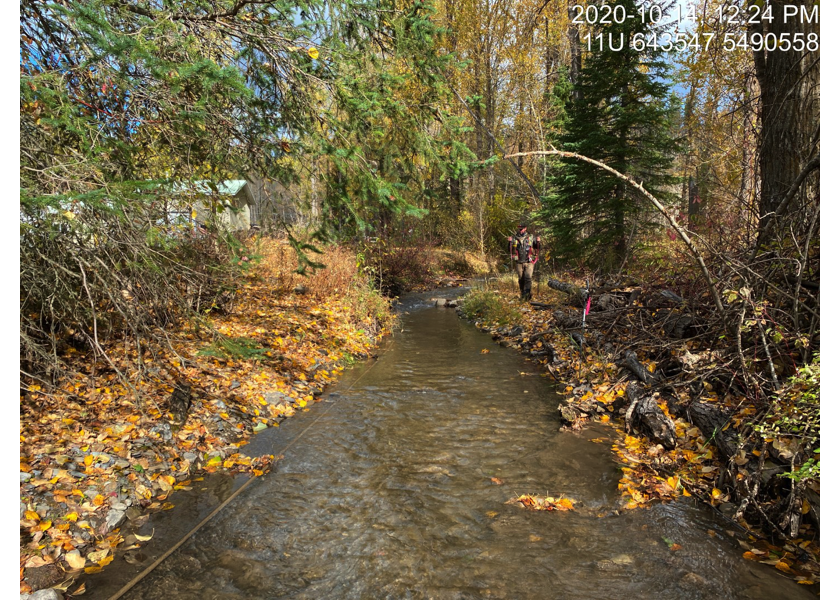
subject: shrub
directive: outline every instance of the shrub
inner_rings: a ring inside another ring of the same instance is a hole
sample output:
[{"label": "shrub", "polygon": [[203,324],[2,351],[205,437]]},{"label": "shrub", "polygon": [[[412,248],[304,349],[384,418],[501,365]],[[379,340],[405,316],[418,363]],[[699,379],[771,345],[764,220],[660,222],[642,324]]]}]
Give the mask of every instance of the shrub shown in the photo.
[{"label": "shrub", "polygon": [[388,240],[381,238],[367,240],[361,244],[357,257],[357,261],[363,272],[367,273],[374,282],[374,286],[384,294],[391,297],[398,296],[412,289],[422,288],[430,283],[432,278],[431,255],[428,246],[417,240],[407,239],[407,236],[395,236]]},{"label": "shrub", "polygon": [[438,254],[437,261],[437,266],[440,271],[449,276],[462,277],[470,277],[476,272],[464,253],[449,251],[443,251]]},{"label": "shrub", "polygon": [[503,325],[507,325],[519,322],[522,317],[521,312],[514,306],[501,299],[495,291],[483,288],[477,288],[466,294],[462,308],[464,315],[471,320],[482,320],[494,322]]}]

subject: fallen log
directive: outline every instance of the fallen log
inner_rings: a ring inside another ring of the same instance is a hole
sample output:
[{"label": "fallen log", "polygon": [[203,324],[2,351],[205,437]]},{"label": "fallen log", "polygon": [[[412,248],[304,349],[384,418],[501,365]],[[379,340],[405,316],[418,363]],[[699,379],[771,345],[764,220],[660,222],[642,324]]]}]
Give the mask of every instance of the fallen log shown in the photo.
[{"label": "fallen log", "polygon": [[737,454],[740,445],[738,438],[732,427],[724,429],[731,419],[727,413],[713,405],[705,402],[695,401],[688,406],[688,414],[690,422],[699,428],[705,437],[712,440],[726,460]]},{"label": "fallen log", "polygon": [[625,431],[629,432],[636,430],[646,437],[668,449],[676,448],[676,429],[674,423],[659,407],[653,395],[644,395],[644,390],[638,382],[633,381],[628,384],[624,395],[629,404],[625,414]]},{"label": "fallen log", "polygon": [[552,313],[555,322],[558,327],[562,329],[568,329],[582,326],[581,325],[581,319],[572,315],[566,313],[561,310],[557,310]]},{"label": "fallen log", "polygon": [[597,306],[601,311],[615,310],[616,308],[624,305],[624,300],[617,295],[609,294],[602,294],[598,297]]},{"label": "fallen log", "polygon": [[551,310],[554,305],[547,303],[539,302],[535,301],[531,301],[530,304],[535,310]]},{"label": "fallen log", "polygon": [[644,384],[648,384],[654,380],[653,376],[638,360],[636,353],[628,350],[625,355],[624,363],[624,367],[628,369],[639,380]]},{"label": "fallen log", "polygon": [[683,314],[672,312],[666,319],[663,325],[663,331],[667,336],[678,339],[691,336],[687,335],[695,321],[694,316],[690,314]]},{"label": "fallen log", "polygon": [[631,428],[638,430],[650,439],[668,449],[674,449],[676,445],[676,430],[674,424],[669,417],[665,415],[656,402],[653,395],[641,398],[636,405],[631,417]]},{"label": "fallen log", "polygon": [[549,279],[548,284],[547,284],[550,288],[567,294],[570,298],[570,303],[574,306],[583,307],[586,301],[587,293],[585,289],[583,289],[576,285],[564,282],[561,282],[555,279]]}]

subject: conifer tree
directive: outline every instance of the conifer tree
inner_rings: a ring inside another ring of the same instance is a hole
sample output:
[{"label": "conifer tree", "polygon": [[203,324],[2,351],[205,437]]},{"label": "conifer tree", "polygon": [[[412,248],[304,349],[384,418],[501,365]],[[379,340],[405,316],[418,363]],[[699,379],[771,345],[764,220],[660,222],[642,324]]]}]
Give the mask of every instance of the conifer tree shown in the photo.
[{"label": "conifer tree", "polygon": [[[582,41],[585,58],[583,68],[570,96],[563,85],[554,89],[555,104],[566,104],[566,110],[554,124],[553,142],[557,148],[599,160],[632,177],[659,198],[668,199],[667,186],[676,182],[669,172],[679,145],[672,135],[676,106],[667,86],[668,68],[665,52],[653,44],[654,36],[659,36],[664,25],[651,26],[649,15],[643,20],[635,0],[617,0],[609,3],[615,15],[626,13],[626,19],[613,18],[610,22],[597,25]],[[557,256],[568,259],[595,258],[605,268],[617,267],[625,258],[644,227],[642,212],[645,206],[634,191],[625,183],[592,165],[575,159],[563,159],[550,162],[547,169],[547,187],[541,216],[552,232]]]},{"label": "conifer tree", "polygon": [[[422,2],[347,0],[332,2],[300,0],[160,0],[47,0],[20,4],[20,137],[21,357],[29,374],[60,370],[56,332],[74,330],[102,355],[100,340],[129,331],[138,342],[160,335],[162,326],[205,313],[239,284],[241,243],[221,228],[211,236],[193,235],[191,190],[253,175],[272,182],[293,183],[305,166],[323,160],[332,170],[322,200],[322,220],[349,213],[357,230],[387,211],[410,213],[425,190],[428,166],[459,176],[472,159],[465,145],[452,139],[460,121],[437,106],[446,88],[441,74],[449,58],[438,53],[434,41],[441,33]],[[319,266],[306,253],[316,247],[290,237],[304,270]]]}]

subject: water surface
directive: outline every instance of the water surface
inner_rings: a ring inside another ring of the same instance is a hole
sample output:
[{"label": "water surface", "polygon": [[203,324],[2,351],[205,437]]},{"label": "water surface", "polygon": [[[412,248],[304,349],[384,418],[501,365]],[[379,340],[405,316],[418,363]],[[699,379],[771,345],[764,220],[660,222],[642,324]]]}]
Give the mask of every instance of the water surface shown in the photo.
[{"label": "water surface", "polygon": [[[413,296],[403,307],[402,329],[387,342],[377,360],[354,367],[309,411],[260,436],[250,451],[276,453],[300,435],[271,474],[252,484],[221,513],[124,597],[139,600],[290,598],[294,599],[407,598],[722,599],[789,600],[814,596],[770,569],[741,559],[742,550],[710,512],[687,501],[617,514],[619,472],[607,445],[589,441],[610,433],[596,425],[580,434],[559,431],[556,410],[558,396],[538,370],[512,350],[499,347],[450,309],[430,308],[427,296]],[[561,513],[527,511],[506,501],[522,493],[570,497],[577,510]],[[664,538],[682,546],[672,552]],[[108,584],[89,590],[105,594]]]}]

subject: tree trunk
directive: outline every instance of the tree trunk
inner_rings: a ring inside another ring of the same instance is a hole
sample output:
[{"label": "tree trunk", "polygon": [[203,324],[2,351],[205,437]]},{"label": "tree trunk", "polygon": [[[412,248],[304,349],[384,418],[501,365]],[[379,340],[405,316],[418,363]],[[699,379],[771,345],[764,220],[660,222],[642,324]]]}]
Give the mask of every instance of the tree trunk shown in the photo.
[{"label": "tree trunk", "polygon": [[[759,203],[760,231],[766,230],[773,216],[805,165],[819,153],[819,50],[810,53],[807,49],[803,51],[760,51],[753,54],[757,78],[760,87],[761,105],[760,109],[761,131],[759,142],[759,163],[761,179],[761,194]],[[794,3],[787,0],[769,0],[774,18],[771,24],[764,20],[752,27],[752,33],[769,34],[780,40],[783,34],[791,39],[819,32],[819,23],[807,23],[805,18],[814,8],[814,0],[800,0]],[[806,10],[793,17],[784,18],[784,7],[791,4]],[[804,188],[798,193],[798,199],[790,206],[795,207],[802,202]]]},{"label": "tree trunk", "polygon": [[579,27],[572,22],[574,16],[573,5],[570,3],[567,8],[569,18],[569,22],[567,34],[569,43],[570,53],[569,79],[573,86],[572,97],[575,101],[579,98],[580,92],[577,85],[582,67],[582,60]]}]

